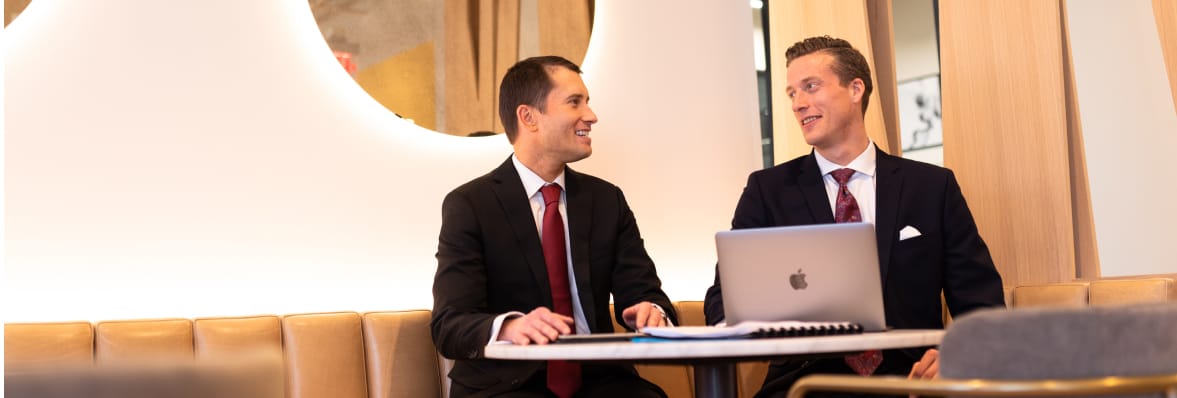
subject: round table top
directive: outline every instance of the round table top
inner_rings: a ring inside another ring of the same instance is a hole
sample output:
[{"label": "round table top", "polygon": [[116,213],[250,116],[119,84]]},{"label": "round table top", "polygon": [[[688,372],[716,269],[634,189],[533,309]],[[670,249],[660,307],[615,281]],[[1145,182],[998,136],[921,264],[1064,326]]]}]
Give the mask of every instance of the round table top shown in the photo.
[{"label": "round table top", "polygon": [[485,347],[484,357],[495,359],[526,360],[596,360],[641,362],[645,360],[679,360],[765,358],[828,354],[876,349],[889,349],[933,346],[940,343],[944,330],[902,329],[868,333],[826,336],[770,338],[699,339],[651,339],[641,338],[632,342],[591,342],[521,346],[510,344],[492,344]]}]

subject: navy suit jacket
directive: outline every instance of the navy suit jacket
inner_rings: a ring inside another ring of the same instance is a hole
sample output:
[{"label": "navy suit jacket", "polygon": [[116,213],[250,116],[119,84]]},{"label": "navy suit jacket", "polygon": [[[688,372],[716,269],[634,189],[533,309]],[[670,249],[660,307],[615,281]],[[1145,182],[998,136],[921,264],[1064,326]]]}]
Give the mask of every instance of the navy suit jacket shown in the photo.
[{"label": "navy suit jacket", "polygon": [[[438,264],[433,287],[434,303],[431,325],[432,338],[441,354],[457,361],[449,376],[456,382],[491,394],[512,390],[543,368],[544,362],[490,360],[483,358],[483,348],[489,340],[493,320],[497,315],[511,311],[529,312],[539,306],[552,307],[550,288],[540,238],[529,201],[512,161],[508,158],[500,167],[457,188],[447,195],[442,206],[442,224],[437,255]],[[643,301],[649,301],[662,307],[673,322],[678,322],[673,306],[661,287],[653,262],[646,251],[633,215],[619,188],[601,179],[565,168],[565,187],[572,265],[581,305],[592,333],[613,332],[609,303],[611,294],[615,304],[613,316],[623,325],[621,314],[624,309]],[[586,365],[585,372],[595,365]]]},{"label": "navy suit jacket", "polygon": [[[1002,282],[952,172],[945,168],[888,155],[876,148],[876,234],[886,321],[889,327],[932,329],[943,327],[940,295],[942,291],[951,314],[957,316],[978,308],[1004,305]],[[733,229],[830,223],[834,220],[828,197],[815,156],[811,153],[774,167],[751,173],[732,220]],[[711,325],[724,319],[721,283],[717,273],[714,285],[708,290],[705,300],[706,321]],[[923,235],[899,241],[899,231],[908,225],[916,229]]]}]

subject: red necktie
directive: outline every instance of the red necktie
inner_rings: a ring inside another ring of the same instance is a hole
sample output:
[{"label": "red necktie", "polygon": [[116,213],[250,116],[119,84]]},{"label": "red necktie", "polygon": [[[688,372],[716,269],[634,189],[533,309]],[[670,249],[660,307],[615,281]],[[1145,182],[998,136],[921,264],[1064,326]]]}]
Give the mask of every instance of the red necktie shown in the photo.
[{"label": "red necktie", "polygon": [[[545,203],[541,241],[550,285],[554,312],[571,317],[573,316],[569,281],[563,219],[559,211],[561,187],[555,184],[548,184],[540,189]],[[547,387],[560,398],[570,398],[580,386],[581,382],[580,364],[566,361],[547,361]]]},{"label": "red necktie", "polygon": [[843,168],[835,170],[830,173],[839,185],[839,189],[836,198],[834,219],[836,223],[861,222],[861,215],[858,204],[856,200],[849,190],[847,184],[851,176],[856,172],[852,169]]},{"label": "red necktie", "polygon": [[[856,200],[849,190],[847,183],[856,170],[845,168],[841,168],[830,173],[839,185],[835,206],[835,212],[834,219],[836,223],[858,222],[862,221],[860,210]],[[883,360],[881,350],[869,350],[860,354],[846,355],[845,361],[855,372],[863,376],[869,376],[876,370]]]}]

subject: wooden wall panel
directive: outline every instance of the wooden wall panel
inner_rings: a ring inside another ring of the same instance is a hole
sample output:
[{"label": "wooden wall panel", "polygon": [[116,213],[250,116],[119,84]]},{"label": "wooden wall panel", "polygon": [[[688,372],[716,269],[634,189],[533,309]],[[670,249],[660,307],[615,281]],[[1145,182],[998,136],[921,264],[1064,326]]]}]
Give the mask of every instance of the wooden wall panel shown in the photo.
[{"label": "wooden wall panel", "polygon": [[[773,63],[772,96],[781,100],[773,102],[773,124],[774,158],[778,164],[810,152],[811,148],[804,140],[785,92],[787,86],[785,52],[794,43],[810,36],[829,35],[847,40],[865,55],[872,68],[876,88],[872,94],[866,116],[867,132],[879,147],[889,152],[892,144],[888,134],[880,98],[880,91],[894,93],[895,89],[881,90],[873,49],[866,1],[785,0],[772,2],[769,11],[770,52]],[[893,71],[888,82],[894,84]],[[893,68],[893,60],[886,61]]]},{"label": "wooden wall panel", "polygon": [[1177,110],[1177,1],[1171,0],[1154,0],[1152,2],[1159,36],[1165,61],[1170,86],[1175,106],[1175,110]]},{"label": "wooden wall panel", "polygon": [[996,0],[988,1],[946,1],[940,2],[945,164],[954,170],[1006,286],[1066,281],[1073,279],[1075,258],[1064,81],[1059,3],[1046,1]]}]

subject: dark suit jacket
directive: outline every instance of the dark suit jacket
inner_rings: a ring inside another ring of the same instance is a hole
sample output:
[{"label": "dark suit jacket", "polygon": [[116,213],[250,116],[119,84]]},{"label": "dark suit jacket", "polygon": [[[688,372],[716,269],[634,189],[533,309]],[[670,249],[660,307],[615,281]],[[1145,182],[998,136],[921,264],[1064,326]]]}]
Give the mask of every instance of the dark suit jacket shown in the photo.
[{"label": "dark suit jacket", "polygon": [[[443,219],[437,256],[438,266],[433,286],[434,304],[431,331],[436,346],[445,357],[457,360],[450,376],[455,382],[490,393],[512,390],[544,367],[543,362],[489,360],[482,357],[483,348],[489,340],[493,317],[511,311],[528,312],[540,306],[553,307],[541,243],[528,197],[511,160],[507,159],[500,167],[457,188],[446,196],[442,207]],[[615,301],[615,317],[622,326],[621,310],[643,301],[649,301],[663,307],[670,319],[677,322],[673,306],[663,291],[653,263],[645,250],[634,217],[619,188],[603,180],[565,168],[565,184],[572,263],[580,301],[591,332],[613,332],[609,309],[610,293]]]},{"label": "dark suit jacket", "polygon": [[[1002,282],[952,172],[944,168],[888,155],[876,148],[876,235],[887,325],[894,328],[942,328],[941,291],[953,317],[983,307],[1004,305]],[[811,153],[774,167],[752,173],[738,204],[732,223],[732,229],[829,223],[835,222],[815,155]],[[706,322],[712,324],[724,319],[721,283],[717,273],[715,283],[708,291],[705,300]],[[919,230],[923,235],[900,241],[897,235],[907,225]]]}]

